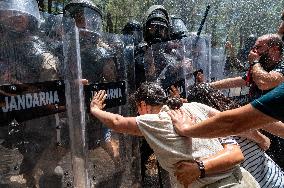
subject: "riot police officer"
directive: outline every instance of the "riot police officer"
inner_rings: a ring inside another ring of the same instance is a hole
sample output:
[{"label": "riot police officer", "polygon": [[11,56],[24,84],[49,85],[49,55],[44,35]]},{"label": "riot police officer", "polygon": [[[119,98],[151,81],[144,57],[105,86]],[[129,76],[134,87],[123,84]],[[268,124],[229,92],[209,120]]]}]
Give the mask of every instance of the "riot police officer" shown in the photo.
[{"label": "riot police officer", "polygon": [[134,41],[134,45],[138,45],[141,41],[142,42],[143,39],[142,24],[135,20],[130,20],[132,21],[128,21],[124,27],[122,31],[123,34],[125,35],[129,35],[133,36]]},{"label": "riot police officer", "polygon": [[184,22],[181,18],[182,17],[180,17],[176,15],[170,15],[170,36],[171,40],[183,39],[181,38],[189,36],[189,33],[186,26]]},{"label": "riot police officer", "polygon": [[[46,45],[37,35],[39,23],[39,13],[38,6],[35,0],[9,0],[0,2],[0,22],[1,34],[0,57],[0,85],[9,85],[13,84],[34,83],[59,79],[58,70],[59,59],[47,50]],[[3,125],[5,131],[3,134],[4,140],[0,146],[1,158],[1,172],[0,186],[12,186],[33,187],[42,184],[52,186],[58,183],[55,175],[54,179],[50,181],[46,178],[52,176],[56,163],[53,157],[48,163],[43,159],[48,156],[42,154],[47,148],[55,145],[55,140],[56,132],[54,115],[21,122],[15,120],[9,123],[7,126]],[[50,144],[54,142],[54,145]],[[52,182],[50,185],[48,182]]]},{"label": "riot police officer", "polygon": [[79,29],[80,41],[80,50],[82,61],[82,72],[83,78],[87,79],[91,82],[99,82],[104,79],[99,76],[93,76],[96,75],[101,75],[102,71],[104,65],[97,59],[103,59],[110,54],[110,50],[109,46],[105,44],[103,40],[101,35],[102,27],[102,12],[92,1],[88,0],[71,0],[64,8],[64,16],[74,18],[76,25]]},{"label": "riot police officer", "polygon": [[[166,41],[170,41],[170,21],[168,13],[166,9],[161,5],[153,5],[147,10],[143,25],[143,33],[144,41],[148,44],[144,47],[143,56],[143,68],[146,69],[146,66],[151,67],[151,64],[147,64],[151,62],[152,55],[152,50],[159,49],[152,46],[159,46],[159,44],[164,45]],[[153,153],[153,150],[149,146],[145,140],[142,140],[140,145],[141,161],[141,171],[142,181],[144,184],[146,183],[145,178],[147,178],[146,171],[146,165],[149,158]],[[137,85],[141,84],[141,80],[143,79],[143,81],[148,79],[154,75],[160,74],[156,71],[152,74],[151,72],[147,72],[144,70],[145,75],[141,75],[138,79]],[[161,169],[158,164],[158,168],[159,174],[158,172],[160,187],[163,183],[162,178],[163,174],[161,173]],[[160,59],[165,59],[161,55]],[[155,66],[152,70],[157,70]],[[163,62],[158,66],[162,66]]]},{"label": "riot police officer", "polygon": [[[133,76],[135,79],[135,83],[130,83],[132,90],[135,91],[135,89],[139,87],[141,83],[146,81],[145,75],[144,58],[145,51],[147,47],[147,44],[143,41],[143,33],[142,26],[138,21],[134,20],[127,22],[122,31],[123,34],[125,35],[129,35],[133,37],[134,45],[134,54],[135,72]],[[131,74],[131,72],[128,73]]]},{"label": "riot police officer", "polygon": [[[118,81],[123,74],[119,72],[124,68],[124,66],[121,61],[123,54],[123,41],[117,36],[108,34],[102,32],[102,11],[90,0],[72,0],[65,6],[64,11],[65,15],[74,18],[77,27],[79,31],[79,35],[80,53],[81,61],[82,77],[92,83],[100,84]],[[114,183],[110,181],[105,181],[105,177],[100,177],[103,173],[107,174],[108,178],[112,178],[117,171],[124,170],[120,165],[120,157],[121,157],[119,136],[117,134],[113,133],[96,119],[91,118],[88,113],[86,116],[86,134],[88,145],[88,154],[100,152],[99,161],[94,158],[89,158],[92,165],[88,167],[88,171],[94,171],[94,166],[101,168],[105,168],[106,163],[100,162],[106,158],[110,157],[110,160],[107,165],[114,164],[115,169],[108,166],[108,170],[103,172],[99,171],[94,172],[93,177],[94,184],[100,184],[100,186],[106,186]],[[113,112],[117,112],[119,107],[116,107],[107,109]],[[85,105],[89,105],[88,100]]]},{"label": "riot police officer", "polygon": [[161,5],[153,5],[147,10],[146,17],[145,21],[143,25],[143,29],[144,41],[149,45],[150,45],[161,42],[169,41],[170,39],[170,23],[168,13],[166,9]]},{"label": "riot police officer", "polygon": [[78,28],[82,29],[86,29],[92,31],[102,31],[102,13],[101,11],[92,1],[88,0],[71,0],[64,8],[64,14],[68,16],[70,16],[75,19],[76,24]]}]

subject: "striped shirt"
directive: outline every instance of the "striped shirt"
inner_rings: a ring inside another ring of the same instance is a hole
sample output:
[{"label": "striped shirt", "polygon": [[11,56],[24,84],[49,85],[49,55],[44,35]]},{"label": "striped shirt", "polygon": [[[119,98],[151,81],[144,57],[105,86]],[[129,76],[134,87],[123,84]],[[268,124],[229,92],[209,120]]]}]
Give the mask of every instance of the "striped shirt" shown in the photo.
[{"label": "striped shirt", "polygon": [[257,143],[245,138],[235,136],[234,138],[238,143],[243,153],[245,159],[242,163],[241,166],[251,173],[251,174],[256,180],[259,184],[261,188],[284,188],[284,174],[281,170],[281,169],[265,152],[265,151],[260,148]]}]

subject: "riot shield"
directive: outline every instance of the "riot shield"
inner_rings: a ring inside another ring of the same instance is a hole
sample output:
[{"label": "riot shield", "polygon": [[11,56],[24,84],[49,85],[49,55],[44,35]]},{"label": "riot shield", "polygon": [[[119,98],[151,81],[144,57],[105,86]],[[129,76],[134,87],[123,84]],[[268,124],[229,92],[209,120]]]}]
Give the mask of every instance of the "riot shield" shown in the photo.
[{"label": "riot shield", "polygon": [[[60,59],[60,62],[63,62],[63,39],[62,41],[63,33],[63,15],[61,14],[55,15],[49,14],[45,12],[41,12],[40,32],[41,32],[42,37],[48,42],[48,49]],[[62,67],[64,66],[59,66]]]},{"label": "riot shield", "polygon": [[[191,60],[193,72],[194,71],[200,69],[202,69],[205,77],[206,82],[211,81],[211,52],[211,38],[207,36],[200,36],[198,37],[194,35],[192,36],[186,37],[182,39],[184,47],[184,58]],[[187,78],[187,82],[186,80],[187,85],[193,85],[194,83],[194,79],[193,75],[188,75]]]},{"label": "riot shield", "polygon": [[225,53],[225,49],[223,48],[212,47],[211,52],[211,80],[220,80],[224,78],[224,69],[226,61]]},{"label": "riot shield", "polygon": [[130,111],[130,107],[128,101],[129,88],[127,72],[134,72],[130,70],[133,65],[133,46],[132,39],[128,39],[124,36],[97,32],[85,29],[79,29],[79,35],[80,55],[81,67],[77,71],[82,73],[82,78],[88,80],[89,84],[84,87],[85,102],[84,107],[87,112],[85,115],[83,114],[87,132],[86,137],[88,148],[88,153],[89,165],[88,172],[91,177],[91,185],[95,187],[131,187],[132,177],[132,164],[135,158],[132,156],[132,140],[127,136],[113,132],[88,113],[90,102],[94,93],[102,89],[107,91],[106,108],[107,111],[127,116]]},{"label": "riot shield", "polygon": [[[1,35],[0,58],[0,73],[1,77],[0,82],[0,100],[1,105],[0,114],[1,118],[0,127],[0,136],[1,141],[0,150],[1,154],[0,165],[0,187],[52,187],[57,188],[73,186],[76,178],[73,178],[71,155],[69,143],[69,137],[68,126],[65,113],[65,88],[63,78],[63,65],[62,58],[58,58],[56,54],[52,52],[53,46],[51,41],[55,41],[48,35],[45,34],[51,31],[44,27],[39,30],[38,25],[39,21],[36,13],[28,13],[28,10],[22,10],[23,7],[18,7],[22,1],[15,1],[15,7],[12,1],[1,1],[0,6],[0,11],[1,17],[0,21]],[[51,22],[47,14],[46,19],[42,18],[42,22]],[[28,4],[35,1],[23,1]],[[7,6],[3,5],[8,2]],[[27,6],[31,8],[34,6]]]},{"label": "riot shield", "polygon": [[184,48],[183,44],[181,40],[175,40],[167,42],[155,44],[148,48],[145,54],[145,64],[146,80],[148,81],[157,82],[162,85],[166,92],[169,92],[171,86],[173,85],[177,87],[184,98],[186,97],[185,86],[185,78],[187,69],[191,67],[191,63],[186,59],[184,57]]}]

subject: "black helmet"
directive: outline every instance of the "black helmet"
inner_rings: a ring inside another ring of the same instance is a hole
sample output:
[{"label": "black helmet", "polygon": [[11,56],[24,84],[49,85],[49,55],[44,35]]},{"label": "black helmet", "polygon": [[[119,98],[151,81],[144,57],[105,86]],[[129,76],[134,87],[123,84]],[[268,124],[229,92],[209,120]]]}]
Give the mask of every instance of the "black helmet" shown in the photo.
[{"label": "black helmet", "polygon": [[143,26],[144,40],[148,43],[152,44],[154,43],[166,41],[170,39],[169,34],[169,30],[170,26],[169,21],[169,17],[166,9],[161,5],[152,5],[148,10],[146,14],[146,18]]},{"label": "black helmet", "polygon": [[40,17],[38,6],[37,2],[34,0],[1,0],[0,3],[0,24],[10,30],[15,30],[13,31],[20,32],[33,31],[37,29],[39,25]]},{"label": "black helmet", "polygon": [[127,23],[124,27],[122,31],[123,34],[126,35],[131,35],[133,36],[135,41],[133,41],[137,44],[141,42],[143,38],[143,34],[142,27],[140,23],[134,20],[128,22]]},{"label": "black helmet", "polygon": [[146,25],[153,20],[155,21],[159,21],[167,25],[168,27],[169,25],[169,18],[167,10],[161,5],[154,5],[152,6],[147,10],[146,15],[146,19],[145,23]]},{"label": "black helmet", "polygon": [[90,0],[72,0],[65,6],[64,10],[64,14],[70,16],[75,19],[77,27],[87,29],[94,31],[101,31],[102,29],[102,13],[100,9]]},{"label": "black helmet", "polygon": [[137,21],[133,20],[128,22],[127,23],[122,30],[122,33],[125,34],[130,34],[134,31],[142,31],[142,27],[140,23]]},{"label": "black helmet", "polygon": [[184,22],[181,18],[175,15],[170,15],[171,29],[171,38],[172,40],[179,39],[180,39],[187,36],[188,35],[188,31]]}]

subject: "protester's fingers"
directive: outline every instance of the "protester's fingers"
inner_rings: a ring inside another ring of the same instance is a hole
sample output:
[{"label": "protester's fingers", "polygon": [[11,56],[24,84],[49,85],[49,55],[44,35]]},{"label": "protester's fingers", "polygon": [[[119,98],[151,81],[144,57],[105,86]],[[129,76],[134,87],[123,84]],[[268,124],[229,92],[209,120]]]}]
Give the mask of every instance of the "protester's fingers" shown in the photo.
[{"label": "protester's fingers", "polygon": [[190,118],[191,122],[196,123],[196,116],[195,116],[192,114],[190,112],[188,117]]},{"label": "protester's fingers", "polygon": [[182,108],[179,109],[182,116],[185,117],[186,114],[184,113],[186,113],[184,109]]},{"label": "protester's fingers", "polygon": [[174,97],[172,96],[174,96],[174,92],[171,90],[169,90],[170,96]]},{"label": "protester's fingers", "polygon": [[171,110],[169,111],[172,115],[172,119],[174,119],[177,115],[176,111],[175,110]]},{"label": "protester's fingers", "polygon": [[102,96],[103,90],[98,90],[100,91],[95,92],[94,98],[98,100],[100,100],[100,99],[103,95]]},{"label": "protester's fingers", "polygon": [[176,170],[176,172],[178,172],[182,164],[182,162],[177,162],[179,163],[175,163],[174,166]]},{"label": "protester's fingers", "polygon": [[196,123],[197,121],[196,116],[193,116],[192,114],[191,122]]},{"label": "protester's fingers", "polygon": [[185,183],[183,184],[184,188],[188,188],[189,184],[187,183]]},{"label": "protester's fingers", "polygon": [[81,79],[81,83],[84,85],[88,85],[89,83],[90,82],[86,79]]},{"label": "protester's fingers", "polygon": [[107,95],[105,91],[104,90],[102,100],[104,101],[107,97]]},{"label": "protester's fingers", "polygon": [[182,116],[183,115],[181,109],[176,109],[175,111],[178,116]]},{"label": "protester's fingers", "polygon": [[102,101],[105,97],[106,93],[105,90],[100,90],[98,96],[98,100]]},{"label": "protester's fingers", "polygon": [[103,99],[105,96],[104,92],[105,93],[103,90],[99,90],[97,93],[96,91],[92,100],[92,104],[93,102],[96,103],[96,101],[100,101],[103,100]]},{"label": "protester's fingers", "polygon": [[97,97],[98,93],[98,92],[95,92],[93,97],[91,101],[92,104],[95,100],[97,100],[98,95]]},{"label": "protester's fingers", "polygon": [[173,85],[171,85],[170,88],[172,91],[176,91],[176,87]]},{"label": "protester's fingers", "polygon": [[173,85],[172,86],[171,84],[170,89],[173,93],[174,96],[179,97],[179,92],[178,88]]}]

